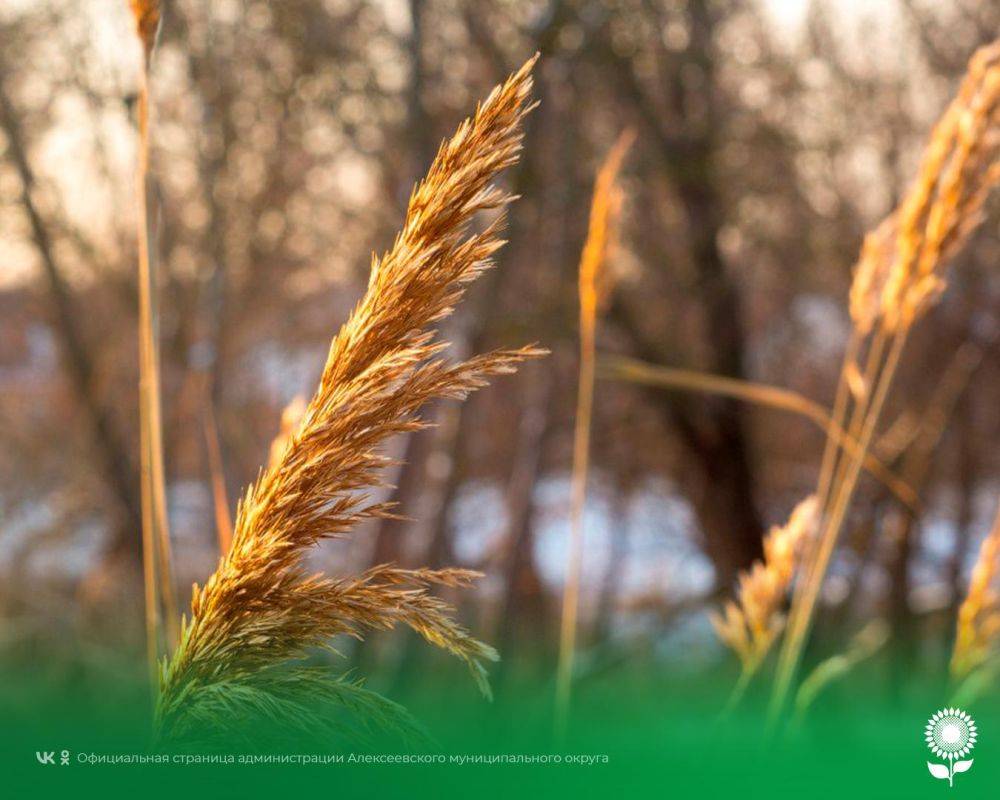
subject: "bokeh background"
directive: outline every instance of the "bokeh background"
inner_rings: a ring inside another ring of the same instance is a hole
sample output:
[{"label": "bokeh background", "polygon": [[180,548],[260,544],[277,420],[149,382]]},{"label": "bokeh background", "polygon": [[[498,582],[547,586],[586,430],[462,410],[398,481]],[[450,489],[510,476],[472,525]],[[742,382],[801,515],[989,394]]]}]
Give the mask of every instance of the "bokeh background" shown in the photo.
[{"label": "bokeh background", "polygon": [[[267,460],[287,406],[315,386],[330,338],[364,289],[371,253],[389,247],[412,187],[444,138],[491,88],[537,49],[542,55],[522,162],[504,177],[517,195],[497,268],[479,281],[444,331],[458,354],[537,341],[553,353],[459,405],[428,408],[438,426],[393,443],[392,495],[412,521],[383,521],[317,551],[315,568],[344,575],[377,563],[472,566],[486,574],[475,590],[454,597],[464,622],[505,656],[493,676],[500,694],[513,674],[551,680],[567,551],[578,334],[576,276],[596,167],[624,127],[638,133],[622,174],[625,202],[620,240],[609,265],[616,283],[597,335],[600,352],[784,386],[829,405],[850,325],[845,300],[862,235],[894,207],[915,170],[921,147],[975,50],[1000,31],[1000,4],[978,0],[748,0],[221,0],[168,2],[153,71],[154,141],[162,273],[161,331],[169,512],[181,600],[217,561],[216,524]],[[139,54],[125,0],[7,0],[0,9],[0,660],[61,680],[94,674],[143,674],[138,474],[134,108]],[[762,533],[814,487],[824,438],[807,420],[712,397],[601,380],[597,387],[586,530],[578,681],[628,668],[735,673],[735,662],[717,641],[707,618],[761,550]],[[836,651],[873,616],[887,620],[895,640],[872,679],[888,693],[905,691],[905,676],[944,671],[971,561],[994,513],[1000,472],[998,216],[994,202],[985,225],[955,263],[945,300],[921,323],[908,349],[875,452],[919,492],[920,513],[911,513],[870,477],[862,483],[824,595],[810,661]],[[347,663],[393,697],[406,697],[426,674],[457,668],[404,633],[339,644]]]}]

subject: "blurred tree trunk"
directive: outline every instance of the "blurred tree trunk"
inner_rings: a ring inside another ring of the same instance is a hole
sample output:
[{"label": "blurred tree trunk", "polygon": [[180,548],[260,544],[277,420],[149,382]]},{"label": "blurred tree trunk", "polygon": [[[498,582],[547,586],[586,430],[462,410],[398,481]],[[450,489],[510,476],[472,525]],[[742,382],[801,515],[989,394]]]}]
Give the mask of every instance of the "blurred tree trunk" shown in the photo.
[{"label": "blurred tree trunk", "polygon": [[[437,404],[429,415],[438,419],[437,429],[427,429],[408,437],[397,482],[391,498],[401,509],[414,508],[426,476],[426,460],[437,455],[446,473],[433,500],[427,522],[430,538],[422,564],[434,567],[442,566],[451,547],[448,515],[463,479],[464,445],[469,439],[476,421],[470,407],[464,404]],[[424,0],[409,0],[412,27],[408,46],[412,67],[408,94],[408,125],[415,155],[413,170],[414,180],[422,175],[434,153],[430,121],[422,95],[424,80]],[[489,345],[498,308],[494,300],[502,290],[507,270],[499,265],[481,278],[466,301],[468,330],[453,339],[464,340],[463,352],[470,355],[480,353]],[[546,54],[556,45],[558,33],[570,17],[564,3],[554,0],[539,19],[532,37],[539,52]],[[513,194],[523,196],[537,183],[531,143],[535,138],[543,106],[526,121],[525,142],[521,163],[515,168]],[[494,80],[502,80],[515,66],[506,63],[501,50],[473,12],[463,16],[472,38],[497,71]],[[397,559],[400,554],[398,543],[408,524],[405,520],[384,520],[379,526],[371,559],[372,565]],[[510,214],[507,235],[508,240],[516,243],[520,238],[520,215],[516,209]],[[536,99],[541,100],[544,87],[538,79],[535,92]]]},{"label": "blurred tree trunk", "polygon": [[403,557],[402,539],[413,524],[413,517],[422,488],[425,461],[431,450],[433,429],[426,429],[408,435],[405,441],[396,480],[390,494],[391,502],[396,504],[394,510],[400,517],[381,519],[378,524],[369,561],[370,566],[401,562]]},{"label": "blurred tree trunk", "polygon": [[[429,541],[421,564],[433,567],[443,566],[450,551],[449,512],[464,478],[464,447],[471,437],[476,422],[472,407],[468,403],[439,405],[434,413],[438,420],[437,430],[427,430],[408,437],[394,500],[402,505],[419,495],[426,470],[424,462],[432,455],[438,455],[446,473],[427,519]],[[420,94],[424,83],[421,50],[423,39],[423,0],[410,0],[410,10],[413,27],[408,45],[414,67],[408,92],[409,129],[418,137],[414,151],[423,155],[414,166],[414,176],[420,176],[433,154],[428,115]],[[502,291],[508,270],[499,265],[484,275],[472,289],[466,302],[468,323],[467,330],[453,338],[464,340],[460,349],[470,355],[482,352],[489,345],[497,312],[496,296]],[[537,111],[526,120],[525,145],[520,164],[515,168],[513,194],[523,196],[536,181],[532,142],[535,137],[541,111]],[[493,80],[501,80],[512,70],[487,30],[483,30],[475,14],[467,13],[464,18],[472,37],[497,72]],[[406,521],[385,520],[379,527],[371,561],[378,564],[398,556],[397,543],[406,526]],[[565,14],[556,13],[562,4],[554,1],[534,37],[540,52],[547,52],[554,46],[556,33],[566,20]],[[510,215],[507,233],[508,240],[516,242],[520,239],[520,215],[516,207]],[[536,86],[536,97],[543,89],[540,81]]]},{"label": "blurred tree trunk", "polygon": [[[676,193],[689,242],[690,259],[695,274],[691,294],[700,307],[709,348],[707,370],[738,379],[746,378],[744,314],[739,290],[727,270],[718,242],[724,222],[723,202],[716,165],[719,135],[723,120],[715,69],[716,14],[707,0],[693,0],[687,4],[688,45],[683,52],[671,58],[660,85],[669,108],[668,119],[663,119],[658,107],[636,75],[632,63],[609,48],[622,85],[636,107],[642,121],[658,143],[668,179]],[[715,565],[717,582],[722,588],[732,586],[738,573],[762,555],[763,526],[755,503],[755,487],[744,410],[736,401],[713,398],[701,399],[697,404],[661,393],[647,393],[661,408],[691,458],[694,473],[685,481],[705,539],[706,551]],[[668,350],[643,332],[639,314],[618,304],[616,313],[643,357],[670,364],[663,356]]]},{"label": "blurred tree trunk", "polygon": [[71,290],[56,259],[52,241],[45,223],[34,201],[33,192],[36,180],[28,158],[18,114],[0,80],[0,119],[8,144],[8,153],[21,181],[20,201],[28,218],[32,235],[47,282],[54,313],[55,330],[61,346],[65,366],[77,400],[86,415],[103,473],[116,498],[121,513],[109,551],[115,555],[126,554],[138,561],[140,554],[141,515],[138,502],[138,488],[130,451],[117,429],[110,413],[99,397],[95,383],[92,353],[78,324],[79,313],[74,306]]},{"label": "blurred tree trunk", "polygon": [[[447,471],[441,494],[429,519],[430,541],[423,563],[433,567],[443,566],[445,556],[450,550],[449,512],[465,477],[465,447],[471,438],[477,423],[472,404],[448,404],[443,413],[449,416],[441,425],[443,434],[439,439],[440,452],[445,455]],[[514,277],[514,264],[508,251],[505,258],[502,251],[502,262],[486,273],[471,290],[466,304],[469,309],[467,330],[464,335],[466,355],[482,353],[490,345],[499,308],[495,301]],[[545,107],[543,103],[525,122],[525,142],[520,163],[514,168],[512,194],[521,197],[530,195],[538,184],[536,142]],[[471,12],[466,19],[474,39],[487,54],[498,73],[493,80],[501,80],[511,71],[489,34],[481,28]],[[556,27],[564,21],[561,16],[551,14],[537,35],[536,42],[540,52],[547,52],[553,46]],[[516,205],[510,210],[506,236],[515,248],[521,240],[527,226],[523,224],[524,211]],[[540,102],[544,93],[544,83],[538,79],[535,88],[535,96]]]},{"label": "blurred tree trunk", "polygon": [[[644,390],[651,403],[661,410],[667,425],[674,430],[689,460],[678,480],[694,508],[703,537],[705,551],[715,567],[717,588],[729,590],[735,584],[738,573],[763,556],[762,539],[763,528],[754,503],[754,484],[750,471],[741,414],[728,403],[693,402],[689,396],[666,393],[655,386]],[[638,357],[653,363],[672,364],[670,351],[648,338],[626,303],[616,300],[613,310],[614,317],[628,333]],[[707,409],[708,420],[703,419]]]},{"label": "blurred tree trunk", "polygon": [[[698,121],[686,120],[688,147],[680,153],[672,151],[665,153],[687,221],[693,262],[698,273],[694,289],[703,307],[711,354],[710,371],[740,379],[746,378],[744,314],[738,289],[728,273],[719,248],[719,235],[723,225],[723,205],[715,163],[721,122],[715,71],[715,21],[707,0],[689,2],[690,24],[688,63],[695,65],[701,75],[703,115]],[[755,503],[755,485],[750,464],[750,445],[745,429],[744,408],[733,400],[708,403],[708,418],[692,451],[704,475],[704,486],[696,504],[722,583],[731,585],[736,573],[761,556],[762,525]],[[673,111],[681,118],[691,117],[692,100],[679,98]],[[683,69],[673,79],[683,81]]]}]

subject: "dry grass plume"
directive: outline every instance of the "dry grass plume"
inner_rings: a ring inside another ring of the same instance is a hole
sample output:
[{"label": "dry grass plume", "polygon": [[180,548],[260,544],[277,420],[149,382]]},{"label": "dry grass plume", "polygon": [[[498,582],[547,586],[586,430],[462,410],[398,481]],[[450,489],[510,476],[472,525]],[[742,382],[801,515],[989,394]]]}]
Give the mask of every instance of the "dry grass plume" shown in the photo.
[{"label": "dry grass plume", "polygon": [[290,665],[313,648],[328,646],[331,637],[405,625],[467,663],[485,693],[489,693],[483,665],[498,655],[452,619],[450,607],[427,591],[433,585],[466,586],[476,575],[464,570],[404,570],[382,565],[355,578],[339,580],[306,573],[302,555],[318,542],[345,534],[364,520],[394,514],[394,508],[370,495],[389,459],[379,450],[389,437],[425,427],[417,411],[434,397],[460,399],[485,384],[487,376],[512,372],[519,361],[542,353],[534,348],[498,351],[453,364],[441,357],[448,343],[435,340],[433,326],[449,315],[468,283],[491,265],[491,257],[501,245],[502,213],[480,233],[469,234],[470,221],[480,211],[503,210],[512,198],[490,182],[518,159],[534,58],[494,91],[441,147],[425,179],[413,190],[403,228],[389,251],[373,260],[367,291],[332,342],[318,388],[279,457],[249,489],[237,508],[232,547],[202,589],[195,586],[190,619],[184,621],[180,645],[162,669],[158,721],[165,734],[182,732],[200,721],[225,730],[250,712],[295,717],[302,707],[324,701],[361,708],[362,716],[377,713],[373,699],[355,684]]}]

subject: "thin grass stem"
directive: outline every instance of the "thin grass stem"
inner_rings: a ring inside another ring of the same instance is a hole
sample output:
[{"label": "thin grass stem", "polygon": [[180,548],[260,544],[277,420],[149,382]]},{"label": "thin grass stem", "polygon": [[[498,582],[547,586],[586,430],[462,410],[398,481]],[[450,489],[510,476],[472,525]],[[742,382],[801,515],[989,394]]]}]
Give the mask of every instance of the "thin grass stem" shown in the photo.
[{"label": "thin grass stem", "polygon": [[158,336],[157,267],[154,248],[154,226],[151,198],[150,147],[150,52],[147,48],[144,55],[140,76],[137,110],[138,120],[138,159],[136,193],[137,210],[138,278],[139,398],[144,561],[147,639],[147,657],[152,659],[151,669],[154,675],[160,649],[160,605],[163,610],[165,646],[173,646],[178,638],[178,606],[173,583],[170,538],[166,507]]},{"label": "thin grass stem", "polygon": [[589,465],[590,436],[595,376],[595,348],[596,302],[594,297],[585,302],[581,296],[580,372],[574,434],[570,545],[567,576],[564,589],[556,693],[556,725],[557,739],[564,739],[568,722],[582,566],[583,538],[583,518],[586,500],[586,483]]},{"label": "thin grass stem", "polygon": [[[858,455],[859,446],[821,405],[791,390],[764,384],[724,377],[696,371],[652,365],[633,359],[615,357],[601,360],[598,365],[599,376],[648,385],[708,393],[732,398],[798,414],[813,423],[826,434],[828,441],[852,454]],[[908,508],[917,509],[918,499],[911,486],[897,476],[873,454],[867,452],[863,457],[863,466]]]}]

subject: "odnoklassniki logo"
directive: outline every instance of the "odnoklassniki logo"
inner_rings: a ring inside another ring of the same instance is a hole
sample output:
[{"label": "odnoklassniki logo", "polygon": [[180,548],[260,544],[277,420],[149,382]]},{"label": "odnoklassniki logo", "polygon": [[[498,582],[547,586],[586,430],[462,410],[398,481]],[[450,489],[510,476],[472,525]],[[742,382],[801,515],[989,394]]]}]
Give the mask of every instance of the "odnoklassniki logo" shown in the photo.
[{"label": "odnoklassniki logo", "polygon": [[926,762],[932,776],[938,779],[947,779],[951,787],[956,774],[969,771],[973,764],[973,759],[963,760],[974,747],[977,740],[977,727],[972,717],[961,709],[949,708],[937,712],[929,719],[925,729],[925,738],[929,748],[937,757],[948,761],[948,765]]}]

